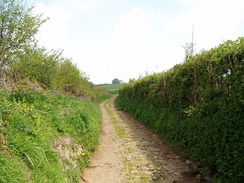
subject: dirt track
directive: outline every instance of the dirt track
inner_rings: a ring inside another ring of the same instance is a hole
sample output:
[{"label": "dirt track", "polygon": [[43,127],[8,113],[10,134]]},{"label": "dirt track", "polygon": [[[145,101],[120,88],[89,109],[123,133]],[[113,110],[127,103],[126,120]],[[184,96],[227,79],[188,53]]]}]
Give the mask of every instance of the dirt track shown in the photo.
[{"label": "dirt track", "polygon": [[84,173],[82,182],[95,183],[145,183],[149,182],[168,183],[196,183],[205,182],[200,174],[193,172],[191,162],[189,161],[182,160],[177,153],[172,150],[171,146],[148,128],[134,119],[126,113],[117,109],[114,105],[115,96],[105,101],[100,106],[102,111],[103,121],[102,130],[100,140],[100,144],[91,161],[91,165]]}]

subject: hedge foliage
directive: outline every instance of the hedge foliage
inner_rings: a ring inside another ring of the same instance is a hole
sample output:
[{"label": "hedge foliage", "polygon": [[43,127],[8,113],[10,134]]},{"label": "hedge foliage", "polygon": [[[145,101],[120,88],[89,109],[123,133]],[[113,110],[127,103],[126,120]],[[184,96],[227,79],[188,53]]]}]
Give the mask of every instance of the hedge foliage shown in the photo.
[{"label": "hedge foliage", "polygon": [[242,182],[244,179],[244,133],[244,88],[244,80],[243,76],[244,72],[244,39],[243,37],[233,41],[227,41],[219,46],[208,51],[205,51],[192,57],[185,62],[177,65],[165,72],[145,77],[136,81],[132,81],[127,84],[120,90],[119,95],[116,100],[117,106],[131,113],[135,117],[149,126],[166,139],[181,147],[185,148],[191,158],[201,166],[208,167],[213,177],[217,177],[222,182]]}]

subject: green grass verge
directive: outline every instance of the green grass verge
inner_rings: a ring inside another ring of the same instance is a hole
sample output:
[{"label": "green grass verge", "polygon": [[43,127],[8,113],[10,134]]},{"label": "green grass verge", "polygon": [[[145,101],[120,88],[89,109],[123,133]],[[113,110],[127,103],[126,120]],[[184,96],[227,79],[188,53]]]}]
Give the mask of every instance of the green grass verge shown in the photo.
[{"label": "green grass verge", "polygon": [[[6,183],[17,182],[38,182],[42,183],[47,182],[59,183],[66,182],[78,182],[83,169],[89,165],[89,159],[91,154],[98,145],[98,141],[101,124],[101,115],[99,107],[97,103],[80,99],[49,93],[21,92],[12,93],[4,91],[0,91],[0,182]],[[58,138],[73,139],[57,151],[53,143],[62,145],[62,142],[56,142]],[[70,146],[75,143],[73,150],[67,158],[62,157],[62,151],[67,150],[67,146]],[[77,150],[76,146],[80,146],[81,151],[77,155]]]}]

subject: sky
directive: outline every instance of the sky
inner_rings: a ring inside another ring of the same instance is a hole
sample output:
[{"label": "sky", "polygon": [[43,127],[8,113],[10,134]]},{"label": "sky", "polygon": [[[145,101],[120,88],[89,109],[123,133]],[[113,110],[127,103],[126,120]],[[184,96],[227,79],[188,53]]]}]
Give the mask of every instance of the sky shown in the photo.
[{"label": "sky", "polygon": [[36,36],[40,46],[44,46],[48,49],[62,49],[65,57],[72,58],[73,63],[77,64],[78,68],[89,76],[92,83],[96,84],[111,83],[115,77],[128,83],[129,79],[136,79],[147,74],[162,72],[169,69],[175,65],[184,61],[185,52],[183,46],[192,41],[192,32],[194,36],[195,50],[197,54],[203,49],[207,50],[220,44],[227,40],[233,40],[244,36],[244,0],[26,0],[29,5],[35,5],[35,13],[43,13],[45,17],[49,17],[48,21],[42,25],[39,32]]}]

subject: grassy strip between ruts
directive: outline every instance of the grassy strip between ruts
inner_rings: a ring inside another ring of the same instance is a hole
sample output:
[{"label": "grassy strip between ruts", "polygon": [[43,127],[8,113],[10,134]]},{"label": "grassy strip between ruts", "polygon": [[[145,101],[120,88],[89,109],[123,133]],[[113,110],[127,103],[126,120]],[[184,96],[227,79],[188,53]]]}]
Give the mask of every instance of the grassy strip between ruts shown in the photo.
[{"label": "grassy strip between ruts", "polygon": [[2,90],[0,93],[0,182],[4,183],[19,182],[17,183],[31,182],[50,183],[75,182],[79,182],[81,172],[83,168],[88,166],[90,156],[93,151],[97,147],[101,124],[101,114],[98,104],[91,101],[49,93],[21,92],[12,93]]},{"label": "grassy strip between ruts", "polygon": [[124,130],[119,124],[117,120],[113,114],[113,113],[108,106],[109,105],[111,105],[111,98],[107,100],[104,105],[106,110],[110,117],[112,121],[111,121],[113,125],[115,130],[118,137],[121,138],[126,137],[126,135]]},{"label": "grassy strip between ruts", "polygon": [[121,160],[123,164],[123,172],[125,175],[125,179],[122,181],[127,182],[147,182],[149,178],[148,175],[143,172],[141,172],[137,165],[138,161],[140,161],[140,160],[137,156],[132,158],[133,159],[128,160],[128,157],[132,155],[131,153],[136,152],[136,150],[131,148],[129,145],[129,138],[130,138],[123,127],[121,125],[120,121],[123,120],[120,115],[118,116],[116,116],[112,110],[112,101],[111,103],[112,98],[112,97],[106,101],[104,105],[107,112],[110,117],[111,121],[112,124],[118,137],[120,138],[121,142],[121,147],[122,145],[121,152]]}]

